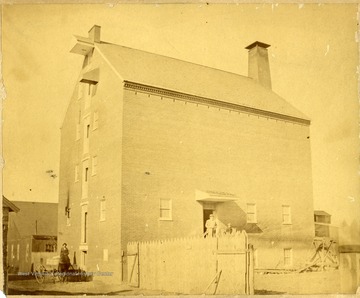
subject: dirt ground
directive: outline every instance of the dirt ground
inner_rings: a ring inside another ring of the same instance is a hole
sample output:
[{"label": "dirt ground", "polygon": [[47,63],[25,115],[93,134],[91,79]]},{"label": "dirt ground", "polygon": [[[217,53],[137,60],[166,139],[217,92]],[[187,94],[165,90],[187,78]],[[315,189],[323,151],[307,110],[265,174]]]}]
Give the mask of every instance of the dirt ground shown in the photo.
[{"label": "dirt ground", "polygon": [[[62,283],[57,281],[55,283],[51,280],[47,280],[42,284],[38,284],[34,278],[30,280],[17,280],[9,281],[8,292],[8,296],[35,295],[60,296],[77,296],[81,295],[94,296],[106,295],[127,296],[135,296],[140,295],[144,296],[175,295],[179,295],[179,293],[168,293],[161,291],[139,289],[125,285],[108,285],[100,281],[80,282],[72,282]],[[262,290],[258,291],[255,290],[255,294],[262,295],[284,294],[279,292]]]},{"label": "dirt ground", "polygon": [[135,288],[125,285],[109,285],[100,281],[80,282],[54,282],[51,280],[45,280],[43,284],[38,284],[34,278],[30,280],[21,280],[9,281],[8,286],[8,295],[58,295],[62,296],[83,295],[126,295],[130,296],[137,295],[149,295],[149,296],[170,294],[160,291],[152,291]]}]

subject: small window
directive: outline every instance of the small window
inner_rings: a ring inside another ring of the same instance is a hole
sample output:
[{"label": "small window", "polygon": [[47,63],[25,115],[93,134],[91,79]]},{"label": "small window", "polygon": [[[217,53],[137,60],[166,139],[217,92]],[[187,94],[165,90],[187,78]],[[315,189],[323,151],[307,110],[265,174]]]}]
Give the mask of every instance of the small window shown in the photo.
[{"label": "small window", "polygon": [[89,161],[88,159],[84,161],[82,167],[82,197],[83,199],[88,197],[89,179]]},{"label": "small window", "polygon": [[88,116],[84,119],[83,134],[83,154],[87,154],[89,151],[89,145],[90,127],[90,117]]},{"label": "small window", "polygon": [[84,269],[85,271],[87,264],[87,251],[81,251],[81,259],[80,263],[82,267],[82,269]]},{"label": "small window", "polygon": [[257,204],[247,204],[247,223],[255,223],[257,222],[256,205]]},{"label": "small window", "polygon": [[283,205],[282,208],[282,220],[283,224],[291,224],[291,207],[288,205]]},{"label": "small window", "polygon": [[287,248],[285,249],[284,250],[284,265],[287,266],[291,266],[293,261],[292,258],[292,250],[291,248]]},{"label": "small window", "polygon": [[88,214],[86,211],[84,214],[84,235],[83,242],[86,243],[87,243],[87,232],[88,218]]},{"label": "small window", "polygon": [[106,219],[106,202],[107,201],[103,200],[101,201],[100,202],[100,221],[105,221]]},{"label": "small window", "polygon": [[91,104],[92,90],[92,86],[94,85],[90,84],[86,84],[86,88],[87,90],[85,98],[85,109],[86,109],[90,108]]},{"label": "small window", "polygon": [[80,140],[81,136],[81,108],[79,108],[78,118],[76,124],[76,141],[79,140]]},{"label": "small window", "polygon": [[107,262],[108,260],[108,249],[103,249],[103,261]]},{"label": "small window", "polygon": [[96,175],[97,173],[97,156],[93,156],[92,159],[92,176]]},{"label": "small window", "polygon": [[81,126],[78,122],[76,125],[76,141],[80,140],[81,136]]},{"label": "small window", "polygon": [[17,259],[19,262],[20,254],[20,244],[17,244]]},{"label": "small window", "polygon": [[97,111],[96,110],[93,114],[93,130],[95,130],[99,127],[98,126],[99,115]]},{"label": "small window", "polygon": [[30,247],[28,243],[26,245],[26,250],[25,261],[28,262],[29,262],[30,251]]},{"label": "small window", "polygon": [[87,238],[88,228],[88,210],[87,205],[83,205],[82,208],[81,225],[81,243],[82,243],[86,244],[88,240]]},{"label": "small window", "polygon": [[163,220],[171,220],[172,218],[172,201],[169,199],[160,199],[160,219]]},{"label": "small window", "polygon": [[85,172],[84,181],[87,182],[88,182],[88,176],[89,168],[87,167],[85,168]]},{"label": "small window", "polygon": [[75,167],[74,181],[77,182],[79,181],[79,167],[77,164]]}]

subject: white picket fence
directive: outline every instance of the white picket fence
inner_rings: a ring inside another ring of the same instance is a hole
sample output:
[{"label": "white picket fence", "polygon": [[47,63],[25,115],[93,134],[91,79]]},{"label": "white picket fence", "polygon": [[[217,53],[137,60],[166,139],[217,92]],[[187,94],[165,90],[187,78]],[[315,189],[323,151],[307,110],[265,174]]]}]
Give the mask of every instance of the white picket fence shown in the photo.
[{"label": "white picket fence", "polygon": [[253,294],[253,252],[248,247],[246,231],[244,231],[232,237],[210,238],[193,238],[173,239],[145,242],[132,242],[127,244],[128,284],[146,289],[160,290],[171,293],[188,294]]}]

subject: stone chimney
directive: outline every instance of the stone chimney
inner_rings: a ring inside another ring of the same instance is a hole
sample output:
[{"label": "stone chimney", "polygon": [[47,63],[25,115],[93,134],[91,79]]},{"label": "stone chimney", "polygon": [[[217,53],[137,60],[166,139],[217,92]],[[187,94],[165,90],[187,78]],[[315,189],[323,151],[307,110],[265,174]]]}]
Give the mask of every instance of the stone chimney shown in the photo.
[{"label": "stone chimney", "polygon": [[248,55],[248,76],[256,81],[263,86],[267,88],[271,89],[271,79],[269,63],[268,54],[267,48],[271,46],[270,45],[257,41],[246,47],[249,50]]},{"label": "stone chimney", "polygon": [[101,27],[97,25],[95,25],[89,30],[88,35],[89,33],[89,39],[93,41],[94,42],[95,42],[99,43],[100,41]]}]

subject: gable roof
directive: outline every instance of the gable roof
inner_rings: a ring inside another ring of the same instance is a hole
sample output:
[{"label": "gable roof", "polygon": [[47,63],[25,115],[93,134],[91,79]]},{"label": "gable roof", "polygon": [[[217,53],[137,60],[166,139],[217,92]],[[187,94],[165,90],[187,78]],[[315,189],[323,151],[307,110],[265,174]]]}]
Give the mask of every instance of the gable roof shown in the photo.
[{"label": "gable roof", "polygon": [[8,210],[11,212],[18,212],[20,209],[13,203],[4,196],[2,196],[3,200],[2,202],[3,204],[2,206],[10,209]]},{"label": "gable roof", "polygon": [[58,203],[27,202],[16,201],[17,206],[20,208],[20,212],[14,214],[10,214],[9,219],[9,225],[8,240],[13,239],[13,237],[25,237],[37,234],[40,235],[46,235],[57,236],[57,231]]},{"label": "gable roof", "polygon": [[285,115],[306,121],[299,121],[307,124],[311,124],[309,118],[295,108],[281,97],[269,89],[263,87],[251,78],[240,75],[185,61],[122,46],[103,42],[93,44],[106,59],[121,77],[124,81],[128,81],[145,85],[202,97],[251,108],[258,110],[270,112],[279,115]]}]

